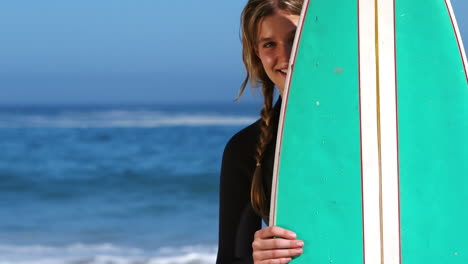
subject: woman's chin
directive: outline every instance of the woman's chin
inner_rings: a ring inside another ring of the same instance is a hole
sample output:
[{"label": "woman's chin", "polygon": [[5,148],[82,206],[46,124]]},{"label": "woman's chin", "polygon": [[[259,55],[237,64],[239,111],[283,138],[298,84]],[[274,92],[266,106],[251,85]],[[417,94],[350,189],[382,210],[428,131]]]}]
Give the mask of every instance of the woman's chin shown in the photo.
[{"label": "woman's chin", "polygon": [[284,86],[277,86],[279,92],[281,97],[283,96]]}]

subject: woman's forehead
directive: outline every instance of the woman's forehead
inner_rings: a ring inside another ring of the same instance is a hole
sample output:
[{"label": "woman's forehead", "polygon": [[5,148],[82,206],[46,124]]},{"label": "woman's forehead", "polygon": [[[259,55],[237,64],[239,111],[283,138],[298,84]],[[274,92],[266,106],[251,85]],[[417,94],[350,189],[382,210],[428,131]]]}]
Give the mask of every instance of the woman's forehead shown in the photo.
[{"label": "woman's forehead", "polygon": [[278,35],[283,35],[294,34],[298,24],[299,16],[288,13],[281,10],[271,15],[263,17],[259,22],[257,28],[257,41],[266,38],[272,38]]}]

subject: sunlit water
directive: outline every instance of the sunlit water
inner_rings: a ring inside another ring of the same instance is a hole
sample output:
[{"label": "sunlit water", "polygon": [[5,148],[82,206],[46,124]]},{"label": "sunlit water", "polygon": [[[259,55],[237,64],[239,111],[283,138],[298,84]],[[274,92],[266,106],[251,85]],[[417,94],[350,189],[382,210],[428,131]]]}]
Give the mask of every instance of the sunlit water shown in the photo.
[{"label": "sunlit water", "polygon": [[64,263],[98,264],[155,263],[214,263],[216,253],[217,235],[218,187],[221,156],[226,141],[237,131],[255,120],[257,113],[257,106],[238,104],[226,105],[178,106],[22,107],[0,107],[0,245],[0,264],[39,263],[47,264]]}]

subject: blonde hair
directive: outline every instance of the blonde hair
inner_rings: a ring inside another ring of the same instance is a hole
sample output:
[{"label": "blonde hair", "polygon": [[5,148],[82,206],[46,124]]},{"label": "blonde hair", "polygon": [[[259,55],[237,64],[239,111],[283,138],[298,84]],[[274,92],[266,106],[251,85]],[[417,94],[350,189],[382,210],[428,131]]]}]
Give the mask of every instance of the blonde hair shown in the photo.
[{"label": "blonde hair", "polygon": [[272,15],[280,9],[294,15],[300,15],[303,3],[303,0],[249,0],[244,9],[241,16],[241,23],[242,55],[244,64],[246,71],[246,77],[241,86],[238,96],[238,100],[244,91],[249,82],[253,88],[261,84],[264,101],[263,107],[260,113],[261,117],[259,139],[256,148],[256,153],[255,157],[256,163],[256,168],[252,179],[251,192],[251,200],[252,206],[256,213],[261,216],[267,218],[269,211],[268,204],[262,182],[262,173],[261,164],[266,147],[272,138],[271,120],[273,116],[273,98],[275,85],[268,77],[263,67],[260,58],[256,55],[257,37],[259,24],[263,18]]}]

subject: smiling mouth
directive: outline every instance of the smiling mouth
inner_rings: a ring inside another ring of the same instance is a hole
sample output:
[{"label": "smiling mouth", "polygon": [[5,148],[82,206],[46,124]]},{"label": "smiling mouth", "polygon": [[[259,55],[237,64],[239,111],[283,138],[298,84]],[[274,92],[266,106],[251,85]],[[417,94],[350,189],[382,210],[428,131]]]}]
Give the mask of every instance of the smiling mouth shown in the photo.
[{"label": "smiling mouth", "polygon": [[279,70],[276,71],[280,73],[285,76],[286,76],[288,72],[288,69],[281,69]]}]

